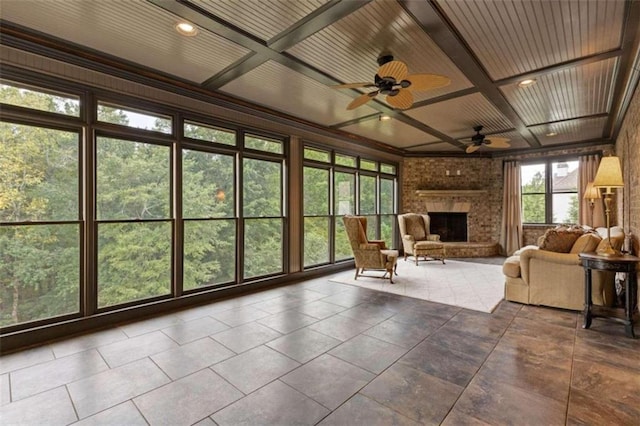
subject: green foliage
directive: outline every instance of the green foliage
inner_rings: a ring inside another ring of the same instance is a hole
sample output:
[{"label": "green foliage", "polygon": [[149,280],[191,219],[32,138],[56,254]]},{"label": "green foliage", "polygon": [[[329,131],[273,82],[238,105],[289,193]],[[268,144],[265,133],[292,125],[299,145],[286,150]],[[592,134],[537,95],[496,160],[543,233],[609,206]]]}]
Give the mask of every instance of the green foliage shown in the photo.
[{"label": "green foliage", "polygon": [[545,180],[543,174],[537,171],[530,181],[522,185],[522,221],[525,223],[545,223]]}]

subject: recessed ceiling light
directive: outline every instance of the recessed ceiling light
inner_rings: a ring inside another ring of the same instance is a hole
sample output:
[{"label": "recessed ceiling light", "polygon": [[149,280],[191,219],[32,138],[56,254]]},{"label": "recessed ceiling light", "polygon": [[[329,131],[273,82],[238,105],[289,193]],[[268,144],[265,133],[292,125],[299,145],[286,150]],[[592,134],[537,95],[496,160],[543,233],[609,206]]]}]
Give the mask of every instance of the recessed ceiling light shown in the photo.
[{"label": "recessed ceiling light", "polygon": [[187,22],[179,22],[175,27],[178,33],[185,36],[195,36],[198,32],[197,28],[193,25]]},{"label": "recessed ceiling light", "polygon": [[379,118],[380,121],[386,121],[391,119],[391,116],[385,115],[380,115]]},{"label": "recessed ceiling light", "polygon": [[537,81],[534,79],[526,79],[519,82],[518,81],[518,86],[521,87],[526,87],[531,85],[535,83]]},{"label": "recessed ceiling light", "polygon": [[545,135],[545,136],[549,137],[553,137],[557,135],[557,132],[550,132]]}]

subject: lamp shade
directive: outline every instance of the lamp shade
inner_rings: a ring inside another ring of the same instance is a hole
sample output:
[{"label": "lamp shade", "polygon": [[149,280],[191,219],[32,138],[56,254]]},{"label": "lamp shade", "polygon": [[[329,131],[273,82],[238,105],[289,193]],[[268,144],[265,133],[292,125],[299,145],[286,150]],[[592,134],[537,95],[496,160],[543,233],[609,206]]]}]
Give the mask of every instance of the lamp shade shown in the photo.
[{"label": "lamp shade", "polygon": [[593,182],[589,182],[584,192],[583,199],[591,200],[600,199],[601,197],[599,189],[594,186]]},{"label": "lamp shade", "polygon": [[599,165],[593,184],[596,188],[619,188],[624,187],[619,157],[615,156],[610,156],[608,157],[603,157]]}]

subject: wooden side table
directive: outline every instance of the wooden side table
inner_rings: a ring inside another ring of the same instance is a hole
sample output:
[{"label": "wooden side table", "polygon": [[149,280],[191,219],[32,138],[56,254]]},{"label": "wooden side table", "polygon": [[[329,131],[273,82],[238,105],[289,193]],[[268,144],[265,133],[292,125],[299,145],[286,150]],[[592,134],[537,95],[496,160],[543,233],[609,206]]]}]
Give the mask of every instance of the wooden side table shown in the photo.
[{"label": "wooden side table", "polygon": [[[625,331],[628,337],[635,338],[634,327],[634,318],[637,308],[637,271],[640,260],[638,257],[629,255],[611,256],[604,256],[593,253],[581,253],[579,256],[585,271],[585,303],[583,328],[589,329],[593,317],[602,317],[611,318],[623,322],[625,326]],[[622,272],[626,273],[625,287],[625,306],[623,314],[621,316],[621,309],[610,308],[592,305],[592,283],[591,270],[598,270],[618,272]]]}]

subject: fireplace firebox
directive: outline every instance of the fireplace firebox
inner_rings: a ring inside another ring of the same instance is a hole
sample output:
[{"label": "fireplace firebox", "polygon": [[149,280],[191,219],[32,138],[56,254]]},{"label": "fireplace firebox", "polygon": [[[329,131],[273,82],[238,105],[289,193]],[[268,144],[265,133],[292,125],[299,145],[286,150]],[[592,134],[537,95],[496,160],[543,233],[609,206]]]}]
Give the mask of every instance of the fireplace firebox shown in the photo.
[{"label": "fireplace firebox", "polygon": [[440,235],[441,241],[448,242],[468,242],[467,227],[467,213],[451,212],[429,212],[428,214],[430,218],[430,231],[431,233]]}]

